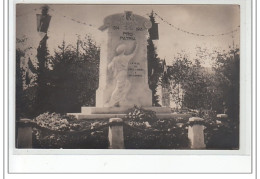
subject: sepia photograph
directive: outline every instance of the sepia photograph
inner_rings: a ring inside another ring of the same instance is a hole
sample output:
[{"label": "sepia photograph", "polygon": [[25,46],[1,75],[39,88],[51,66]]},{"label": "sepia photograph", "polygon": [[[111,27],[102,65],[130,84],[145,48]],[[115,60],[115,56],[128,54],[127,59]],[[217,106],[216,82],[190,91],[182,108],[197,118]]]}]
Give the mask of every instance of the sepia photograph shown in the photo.
[{"label": "sepia photograph", "polygon": [[111,4],[40,4],[18,3],[14,12],[15,16],[15,123],[15,149],[87,149],[186,150],[241,150],[240,135],[240,86],[240,5],[232,4]]}]

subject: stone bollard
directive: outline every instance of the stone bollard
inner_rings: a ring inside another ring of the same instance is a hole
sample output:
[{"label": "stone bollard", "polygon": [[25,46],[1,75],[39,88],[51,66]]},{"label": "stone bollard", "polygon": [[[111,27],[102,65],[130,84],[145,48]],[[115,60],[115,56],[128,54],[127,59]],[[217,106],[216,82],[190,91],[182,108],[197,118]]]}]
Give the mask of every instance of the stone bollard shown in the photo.
[{"label": "stone bollard", "polygon": [[227,123],[228,115],[227,114],[217,114],[216,118],[217,117],[216,123],[218,124],[222,124],[226,126],[229,124]]},{"label": "stone bollard", "polygon": [[123,126],[123,120],[120,118],[110,118],[109,121],[109,131],[108,135],[109,141],[109,149],[124,149],[124,143]]},{"label": "stone bollard", "polygon": [[191,143],[191,149],[204,149],[206,146],[204,142],[204,128],[203,124],[200,124],[204,119],[197,117],[192,117],[190,118],[189,119],[190,125],[188,129],[188,137]]},{"label": "stone bollard", "polygon": [[25,123],[30,122],[30,119],[21,119],[20,121],[15,124],[18,125],[17,136],[17,148],[32,148],[32,127],[28,126],[23,126],[23,124],[27,124]]}]

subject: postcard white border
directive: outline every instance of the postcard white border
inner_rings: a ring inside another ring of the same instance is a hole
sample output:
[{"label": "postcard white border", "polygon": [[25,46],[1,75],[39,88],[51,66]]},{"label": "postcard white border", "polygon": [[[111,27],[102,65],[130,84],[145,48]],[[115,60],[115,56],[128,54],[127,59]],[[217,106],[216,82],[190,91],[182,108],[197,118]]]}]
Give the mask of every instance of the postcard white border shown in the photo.
[{"label": "postcard white border", "polygon": [[[102,172],[109,173],[121,172],[126,173],[132,172],[139,173],[155,172],[164,173],[216,173],[220,172],[227,173],[246,173],[251,172],[251,145],[251,121],[252,117],[251,108],[251,70],[251,53],[251,2],[244,0],[203,0],[197,1],[193,0],[181,1],[153,1],[153,4],[239,4],[241,11],[241,66],[241,78],[240,82],[241,90],[240,106],[241,110],[240,125],[241,123],[240,140],[241,146],[239,150],[149,150],[83,150],[74,149],[72,150],[32,149],[14,149],[14,105],[15,107],[14,98],[14,71],[15,73],[14,63],[15,35],[14,29],[15,25],[15,3],[71,3],[69,0],[64,1],[22,0],[9,1],[9,91],[9,152],[9,173],[64,173],[68,172],[73,173],[98,173]],[[152,4],[146,0],[141,3],[136,1],[124,1],[124,4]],[[96,4],[92,1],[82,1],[77,0],[72,2],[79,4]],[[109,1],[112,4],[123,4],[119,1]],[[99,4],[108,4],[107,1],[98,1]],[[119,165],[128,161],[126,166]],[[200,161],[200,167],[196,167],[198,161]],[[63,165],[57,166],[56,165],[66,163],[69,165]],[[145,164],[145,168],[141,167]]]}]

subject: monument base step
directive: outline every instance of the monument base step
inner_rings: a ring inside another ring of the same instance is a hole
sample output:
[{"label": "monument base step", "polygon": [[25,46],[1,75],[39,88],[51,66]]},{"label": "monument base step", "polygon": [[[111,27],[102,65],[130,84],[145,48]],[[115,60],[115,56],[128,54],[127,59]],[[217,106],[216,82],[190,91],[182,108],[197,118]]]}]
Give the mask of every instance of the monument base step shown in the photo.
[{"label": "monument base step", "polygon": [[[81,107],[81,112],[85,114],[126,114],[129,110],[131,108],[127,107]],[[157,113],[171,113],[171,108],[167,107],[143,107],[143,109],[147,110],[151,110]]]},{"label": "monument base step", "polygon": [[[101,119],[118,118],[122,118],[122,119],[127,115],[125,114],[93,114],[77,113],[68,113],[68,115],[72,115],[76,117],[78,119]],[[181,114],[165,113],[156,113],[156,116],[160,119],[165,119],[188,118],[192,116],[189,114]]]},{"label": "monument base step", "polygon": [[68,113],[68,115],[72,115],[76,117],[78,119],[104,119],[108,118],[106,119],[115,118],[124,118],[126,114],[93,114],[77,113]]}]

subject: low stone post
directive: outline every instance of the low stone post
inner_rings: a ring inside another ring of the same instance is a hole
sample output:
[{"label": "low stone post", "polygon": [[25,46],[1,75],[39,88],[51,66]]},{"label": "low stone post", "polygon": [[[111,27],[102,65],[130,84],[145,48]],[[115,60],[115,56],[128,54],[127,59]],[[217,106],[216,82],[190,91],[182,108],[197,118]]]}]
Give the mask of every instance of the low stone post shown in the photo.
[{"label": "low stone post", "polygon": [[21,119],[20,121],[16,123],[17,127],[18,127],[17,134],[17,148],[32,148],[32,127],[30,126],[26,126],[26,123],[30,122],[30,119]]},{"label": "low stone post", "polygon": [[206,146],[204,140],[204,125],[200,123],[205,120],[204,119],[197,117],[193,117],[189,118],[189,120],[190,124],[188,130],[188,137],[191,143],[191,149],[204,149]]},{"label": "low stone post", "polygon": [[123,120],[120,118],[110,118],[109,121],[109,131],[108,135],[109,143],[109,149],[124,149],[124,143],[123,126]]},{"label": "low stone post", "polygon": [[226,126],[229,124],[227,123],[228,115],[226,114],[217,114],[217,118],[216,123],[218,124],[222,124]]}]

